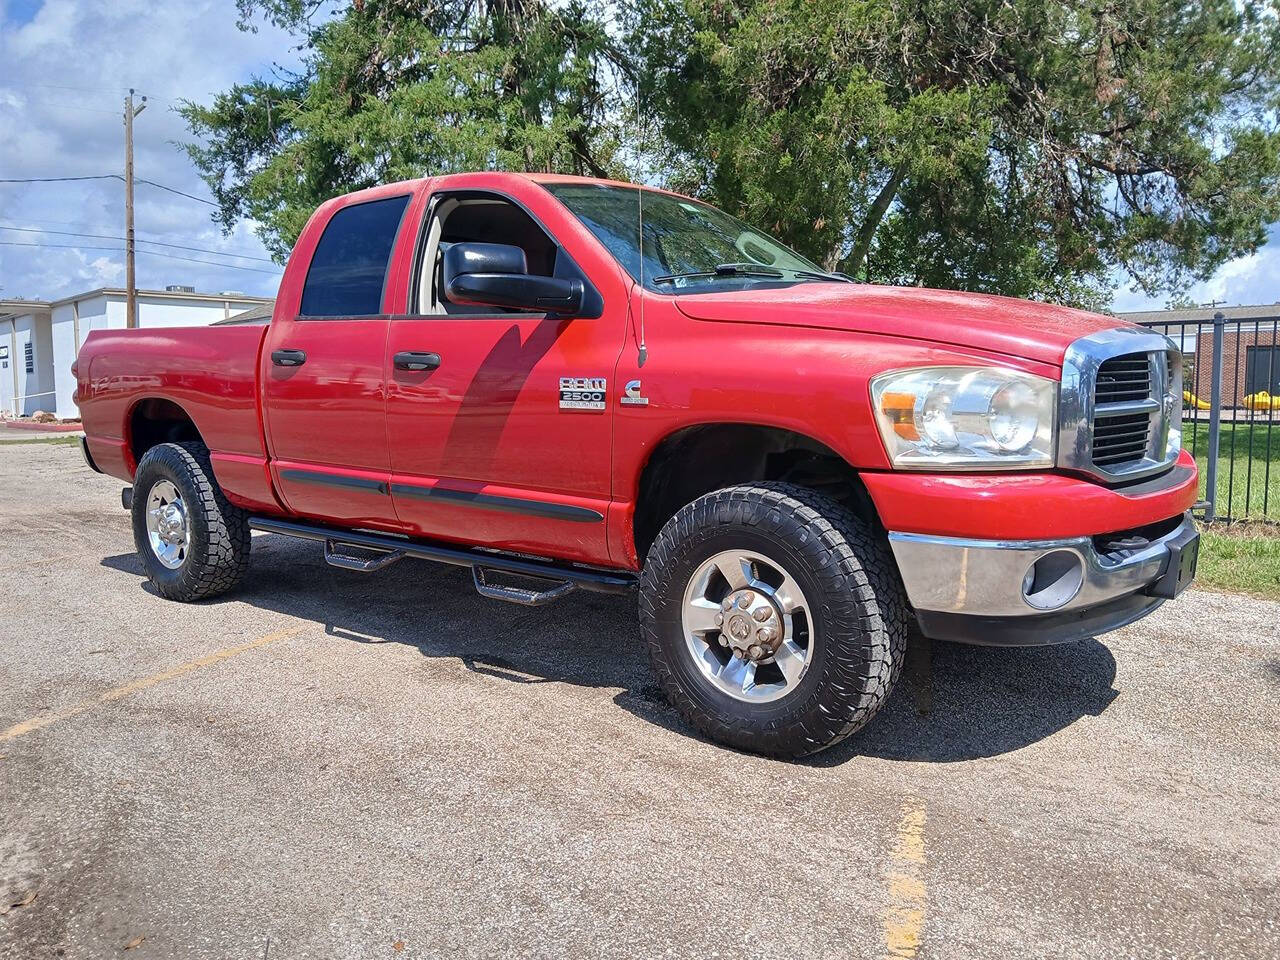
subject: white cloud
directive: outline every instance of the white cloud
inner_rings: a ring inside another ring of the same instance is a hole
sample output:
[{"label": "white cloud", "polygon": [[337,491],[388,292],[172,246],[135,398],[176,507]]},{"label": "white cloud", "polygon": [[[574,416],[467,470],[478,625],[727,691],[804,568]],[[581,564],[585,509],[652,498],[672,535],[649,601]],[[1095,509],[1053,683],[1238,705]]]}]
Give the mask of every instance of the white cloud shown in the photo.
[{"label": "white cloud", "polygon": [[[174,108],[182,98],[208,103],[212,95],[255,74],[264,75],[294,46],[287,36],[263,24],[255,34],[237,31],[235,5],[228,0],[11,0],[0,4],[0,131],[0,178],[91,176],[123,173],[123,99],[131,86],[149,97],[146,110],[135,120],[135,175],[201,197],[210,196],[178,144],[191,138]],[[60,183],[0,184],[0,229],[0,242],[0,297],[52,298],[123,281],[123,253],[87,247],[121,247],[124,199],[119,179]],[[255,257],[269,256],[248,225],[240,225],[226,238],[210,218],[212,207],[140,184],[134,193],[137,237]],[[182,282],[203,290],[274,294],[279,267],[253,259],[229,260],[204,253],[139,243],[138,284],[146,289]],[[265,273],[163,258],[158,253],[252,267]],[[69,236],[65,233],[96,234],[108,239]],[[81,245],[78,250],[48,244]]]},{"label": "white cloud", "polygon": [[118,261],[104,257],[98,257],[89,264],[99,284],[103,286],[110,286],[119,284],[122,280],[125,272],[124,266]]},{"label": "white cloud", "polygon": [[[1225,264],[1209,279],[1192,286],[1187,296],[1196,303],[1217,302],[1224,305],[1245,305],[1280,303],[1280,227],[1274,227],[1269,231],[1266,245],[1253,254],[1238,258]],[[1171,297],[1151,298],[1127,285],[1118,289],[1113,301],[1112,309],[1117,312],[1162,309]]]}]

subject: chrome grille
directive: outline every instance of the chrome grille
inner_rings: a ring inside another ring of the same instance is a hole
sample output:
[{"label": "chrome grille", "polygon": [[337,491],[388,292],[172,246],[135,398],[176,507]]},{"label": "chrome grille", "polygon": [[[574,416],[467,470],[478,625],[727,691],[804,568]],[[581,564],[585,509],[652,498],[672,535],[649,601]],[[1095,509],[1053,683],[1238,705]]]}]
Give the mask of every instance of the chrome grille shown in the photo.
[{"label": "chrome grille", "polygon": [[1152,426],[1152,410],[1138,411],[1108,415],[1107,406],[1123,404],[1127,410],[1145,401],[1159,404],[1161,396],[1152,390],[1152,370],[1154,359],[1149,353],[1116,356],[1101,363],[1097,371],[1094,388],[1094,405],[1095,417],[1091,452],[1094,464],[1107,469],[1142,460],[1147,454]]},{"label": "chrome grille", "polygon": [[1092,449],[1092,461],[1099,466],[1109,466],[1142,459],[1148,447],[1150,430],[1150,414],[1140,413],[1105,419],[1095,422]]},{"label": "chrome grille", "polygon": [[1099,368],[1095,385],[1095,403],[1099,404],[1142,399],[1151,396],[1151,358],[1147,353],[1117,357],[1104,361]]},{"label": "chrome grille", "polygon": [[1059,404],[1058,445],[1057,461],[1060,468],[1090,475],[1106,483],[1125,483],[1160,473],[1172,466],[1179,452],[1180,400],[1182,385],[1180,353],[1168,338],[1137,327],[1119,327],[1084,336],[1069,346],[1064,357]]}]

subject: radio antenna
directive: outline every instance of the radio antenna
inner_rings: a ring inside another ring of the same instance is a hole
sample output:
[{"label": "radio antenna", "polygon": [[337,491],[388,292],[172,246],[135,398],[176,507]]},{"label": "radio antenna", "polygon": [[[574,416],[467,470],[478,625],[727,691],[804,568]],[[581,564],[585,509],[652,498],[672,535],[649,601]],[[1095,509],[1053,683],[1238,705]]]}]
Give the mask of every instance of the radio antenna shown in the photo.
[{"label": "radio antenna", "polygon": [[644,188],[642,180],[641,149],[644,132],[643,116],[640,91],[637,87],[637,126],[639,135],[637,139],[635,160],[636,164],[635,178],[637,189],[639,238],[639,287],[638,346],[637,367],[643,367],[647,359],[647,348],[645,336],[644,310],[645,304],[644,269],[645,256],[644,245],[643,196]]}]

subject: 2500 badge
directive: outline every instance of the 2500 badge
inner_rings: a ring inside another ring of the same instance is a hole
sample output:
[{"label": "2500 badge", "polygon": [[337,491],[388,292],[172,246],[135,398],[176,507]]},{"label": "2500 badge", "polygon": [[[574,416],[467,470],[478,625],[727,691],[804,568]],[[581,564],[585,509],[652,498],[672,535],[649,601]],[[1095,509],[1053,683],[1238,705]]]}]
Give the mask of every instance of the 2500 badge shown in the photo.
[{"label": "2500 badge", "polygon": [[606,377],[561,377],[559,383],[559,409],[566,410],[601,411],[606,410]]}]

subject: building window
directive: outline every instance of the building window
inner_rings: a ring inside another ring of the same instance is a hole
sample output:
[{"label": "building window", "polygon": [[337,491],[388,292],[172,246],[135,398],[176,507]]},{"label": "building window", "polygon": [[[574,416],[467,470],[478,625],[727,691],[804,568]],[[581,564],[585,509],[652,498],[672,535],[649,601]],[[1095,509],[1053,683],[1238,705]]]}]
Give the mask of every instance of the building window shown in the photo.
[{"label": "building window", "polygon": [[1280,394],[1280,346],[1272,345],[1248,346],[1246,350],[1246,373],[1247,393],[1251,395],[1263,391],[1272,394]]},{"label": "building window", "polygon": [[27,341],[24,346],[25,370],[27,374],[32,374],[35,372],[34,353],[33,342]]}]

